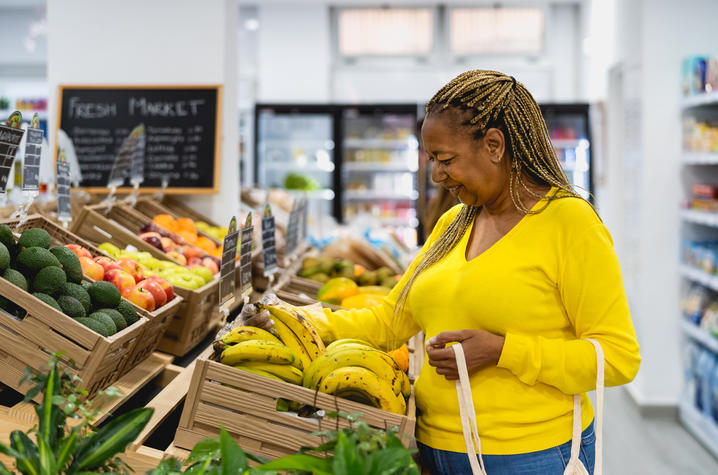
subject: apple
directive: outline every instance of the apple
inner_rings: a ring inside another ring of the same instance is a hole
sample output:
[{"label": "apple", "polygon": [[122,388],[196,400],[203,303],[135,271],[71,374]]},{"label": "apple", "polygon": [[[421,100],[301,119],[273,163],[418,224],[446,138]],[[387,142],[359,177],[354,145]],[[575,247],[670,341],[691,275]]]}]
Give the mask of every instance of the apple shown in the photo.
[{"label": "apple", "polygon": [[172,258],[183,265],[187,264],[187,261],[184,255],[176,251],[172,251],[167,253],[167,256]]},{"label": "apple", "polygon": [[162,237],[159,233],[155,232],[147,232],[145,233],[141,233],[138,237],[145,242],[161,250],[162,250],[162,244],[161,237]]},{"label": "apple", "polygon": [[210,257],[206,257],[202,259],[202,265],[207,268],[213,273],[211,274],[217,274],[219,271],[219,267],[215,260]]},{"label": "apple", "polygon": [[165,292],[166,296],[166,300],[167,302],[171,301],[174,297],[174,289],[172,285],[168,281],[161,277],[154,275],[147,278],[146,280],[153,281],[157,283],[162,287]]},{"label": "apple", "polygon": [[122,270],[122,267],[110,258],[105,256],[99,256],[94,258],[94,261],[98,264],[102,266],[106,276],[108,272],[113,269]]},{"label": "apple", "polygon": [[90,252],[85,248],[79,245],[73,244],[69,244],[65,246],[76,254],[78,258],[83,257],[93,258]]},{"label": "apple", "polygon": [[137,285],[127,287],[121,291],[122,297],[140,307],[150,312],[154,311],[156,305],[152,293],[145,289],[141,288]]},{"label": "apple", "polygon": [[116,286],[121,293],[124,289],[135,285],[135,279],[127,272],[121,269],[112,269],[105,273],[105,281],[109,282]]},{"label": "apple", "polygon": [[155,303],[155,308],[159,308],[166,304],[167,300],[167,296],[162,286],[157,281],[151,280],[144,280],[138,284],[138,288],[139,287],[148,291],[153,295]]},{"label": "apple", "polygon": [[211,270],[206,267],[202,265],[197,265],[195,266],[191,266],[190,269],[191,272],[196,275],[203,279],[205,284],[210,282],[213,278],[213,274]]},{"label": "apple", "polygon": [[186,245],[182,247],[182,252],[185,257],[189,259],[189,258],[196,257],[201,257],[201,254],[200,250],[195,247]]},{"label": "apple", "polygon": [[123,251],[121,250],[116,246],[110,243],[104,242],[106,243],[99,244],[98,249],[104,252],[108,255],[114,258],[115,258],[120,255]]},{"label": "apple", "polygon": [[104,270],[102,266],[91,259],[90,257],[83,256],[79,258],[83,274],[92,279],[98,281],[104,280]]},{"label": "apple", "polygon": [[160,239],[162,247],[163,252],[167,253],[168,252],[177,250],[177,245],[175,244],[173,240],[167,237],[161,237]]},{"label": "apple", "polygon": [[200,287],[195,279],[197,277],[190,274],[186,274],[170,274],[165,275],[166,280],[174,286],[186,288],[192,290],[196,289]]},{"label": "apple", "polygon": [[202,265],[203,260],[199,257],[189,257],[187,260],[187,266],[191,268],[192,267],[198,265]]},{"label": "apple", "polygon": [[136,284],[144,280],[144,274],[142,269],[140,265],[135,261],[127,258],[123,258],[114,262],[131,275],[134,279]]}]

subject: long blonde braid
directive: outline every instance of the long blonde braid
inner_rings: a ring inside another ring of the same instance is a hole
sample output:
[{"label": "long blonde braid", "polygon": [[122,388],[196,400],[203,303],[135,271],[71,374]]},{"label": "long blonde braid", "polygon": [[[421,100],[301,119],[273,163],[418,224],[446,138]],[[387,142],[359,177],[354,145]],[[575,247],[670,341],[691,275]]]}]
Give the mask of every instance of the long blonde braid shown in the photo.
[{"label": "long blonde braid", "polygon": [[[473,117],[463,124],[472,128],[476,139],[481,139],[489,128],[500,128],[506,136],[506,148],[511,161],[511,171],[509,179],[510,196],[516,209],[525,214],[536,214],[544,210],[552,200],[569,197],[581,198],[574,190],[559,162],[551,143],[547,127],[538,105],[526,88],[512,77],[495,71],[473,70],[459,75],[439,90],[426,105],[426,116],[451,108],[474,113]],[[471,226],[479,210],[477,206],[464,205],[458,215],[422,257],[399,296],[394,311],[394,319],[402,312],[412,285],[419,274],[446,256],[456,245]],[[526,178],[537,185],[556,187],[564,192],[551,194],[540,209],[532,210],[523,203],[521,188],[536,198],[544,198],[525,183]]]}]

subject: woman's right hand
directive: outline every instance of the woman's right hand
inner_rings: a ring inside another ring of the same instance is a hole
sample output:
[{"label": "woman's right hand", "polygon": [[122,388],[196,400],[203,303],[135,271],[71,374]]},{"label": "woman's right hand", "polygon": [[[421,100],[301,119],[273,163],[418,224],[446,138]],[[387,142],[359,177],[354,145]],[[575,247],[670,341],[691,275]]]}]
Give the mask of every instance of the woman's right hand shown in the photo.
[{"label": "woman's right hand", "polygon": [[[261,328],[268,331],[272,329],[274,324],[270,314],[267,310],[261,310],[254,304],[247,304],[242,309],[237,318],[237,325],[244,326],[251,326]],[[279,301],[275,294],[265,294],[259,302],[264,305],[270,305],[275,304]]]}]

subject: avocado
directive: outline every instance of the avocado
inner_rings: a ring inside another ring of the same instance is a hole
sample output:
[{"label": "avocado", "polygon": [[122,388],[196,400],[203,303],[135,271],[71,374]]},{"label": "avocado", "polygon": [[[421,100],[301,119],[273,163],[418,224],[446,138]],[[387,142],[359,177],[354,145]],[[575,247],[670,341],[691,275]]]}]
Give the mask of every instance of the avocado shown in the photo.
[{"label": "avocado", "polygon": [[60,306],[54,298],[44,293],[38,292],[34,292],[36,293],[31,294],[48,305],[54,308],[60,312],[64,312]]},{"label": "avocado", "polygon": [[89,318],[96,320],[102,323],[108,328],[109,334],[104,336],[112,335],[118,331],[111,317],[105,313],[97,311],[89,315]]},{"label": "avocado", "polygon": [[25,291],[29,290],[28,289],[28,284],[26,279],[21,273],[14,269],[8,268],[3,272],[2,277],[6,280]]},{"label": "avocado", "polygon": [[18,269],[25,274],[33,274],[46,267],[54,266],[60,268],[61,266],[57,258],[48,250],[41,247],[29,247],[20,252],[16,259]]},{"label": "avocado", "polygon": [[91,282],[83,280],[83,281],[80,282],[80,285],[87,291],[91,285]]},{"label": "avocado", "polygon": [[66,275],[61,268],[53,266],[42,268],[35,276],[32,287],[34,292],[40,292],[52,295],[57,293],[66,283]]},{"label": "avocado", "polygon": [[4,244],[0,243],[0,271],[3,271],[9,267],[11,258],[10,253],[8,249]]},{"label": "avocado", "polygon": [[9,249],[15,247],[16,243],[12,230],[9,226],[5,224],[0,224],[0,242],[4,245]]},{"label": "avocado", "polygon": [[116,308],[121,300],[121,295],[119,290],[111,283],[103,281],[96,281],[90,285],[88,290],[93,306],[97,308]]},{"label": "avocado", "polygon": [[57,302],[62,309],[63,313],[73,318],[79,318],[84,317],[87,315],[84,308],[80,302],[76,299],[67,295],[61,295],[57,300]]},{"label": "avocado", "polygon": [[[71,250],[63,246],[57,246],[48,250],[58,259],[67,276],[67,280],[78,285],[82,280],[83,275],[81,265],[78,256]],[[0,248],[0,254],[2,252]]]},{"label": "avocado", "polygon": [[67,295],[73,297],[79,301],[83,306],[86,312],[89,312],[91,307],[91,299],[88,292],[82,285],[70,282],[66,282],[60,290],[62,295]]},{"label": "avocado", "polygon": [[364,286],[369,286],[376,285],[377,281],[377,276],[375,272],[367,270],[360,274],[357,280],[359,285]]},{"label": "avocado", "polygon": [[138,321],[139,317],[133,305],[123,299],[117,306],[117,310],[121,313],[127,324],[129,326],[133,324]]},{"label": "avocado", "polygon": [[80,323],[94,331],[102,336],[107,337],[111,334],[108,327],[102,322],[98,320],[91,318],[84,317],[80,317],[75,320]]},{"label": "avocado", "polygon": [[394,272],[389,268],[384,266],[385,267],[380,267],[376,272],[376,278],[377,282],[382,282],[389,278],[394,276]]},{"label": "avocado", "polygon": [[309,279],[319,282],[324,283],[331,279],[330,278],[327,274],[321,273],[317,273],[309,277]]},{"label": "avocado", "polygon": [[117,331],[121,331],[127,327],[127,323],[124,318],[120,312],[114,309],[108,308],[103,308],[96,311],[101,312],[109,316],[113,321],[116,327]]},{"label": "avocado", "polygon": [[18,245],[22,248],[40,247],[45,249],[49,249],[51,242],[51,238],[48,232],[41,228],[31,228],[22,232],[21,236],[18,240]]}]

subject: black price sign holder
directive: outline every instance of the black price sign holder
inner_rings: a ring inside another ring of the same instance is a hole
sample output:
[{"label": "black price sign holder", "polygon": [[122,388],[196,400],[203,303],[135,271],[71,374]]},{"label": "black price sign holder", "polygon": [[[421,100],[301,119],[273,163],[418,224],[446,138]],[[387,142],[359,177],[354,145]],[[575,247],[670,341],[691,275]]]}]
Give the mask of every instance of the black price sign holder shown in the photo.
[{"label": "black price sign holder", "polygon": [[240,258],[240,284],[241,294],[245,304],[249,302],[249,297],[253,291],[252,282],[252,254],[253,236],[252,213],[250,212],[247,216],[244,226],[241,231]]},{"label": "black price sign holder", "polygon": [[220,271],[219,294],[219,306],[220,310],[225,316],[225,318],[229,316],[229,309],[235,298],[235,273],[237,246],[239,237],[236,218],[232,217],[229,224],[228,233],[224,239]]},{"label": "black price sign holder", "polygon": [[130,173],[130,182],[132,185],[132,191],[127,200],[127,201],[133,208],[136,203],[138,197],[140,185],[144,182],[145,158],[146,138],[144,125],[141,124],[132,131],[130,137],[134,137],[136,141],[135,147],[131,158]]},{"label": "black price sign holder", "polygon": [[275,219],[272,215],[270,205],[266,203],[261,224],[262,246],[263,252],[264,276],[268,278],[270,287],[274,280],[274,275],[278,269],[278,262],[276,246],[276,232]]},{"label": "black price sign holder", "polygon": [[0,204],[5,205],[7,198],[6,193],[8,180],[19,145],[25,132],[24,130],[20,128],[22,120],[22,116],[19,111],[15,111],[9,117],[5,125],[0,124]]},{"label": "black price sign holder", "polygon": [[44,133],[39,124],[39,115],[35,113],[27,130],[26,144],[23,163],[22,178],[22,189],[25,200],[22,206],[18,209],[17,213],[19,221],[18,225],[22,225],[27,219],[28,211],[34,200],[39,195],[39,173],[43,139]]},{"label": "black price sign holder", "polygon": [[287,267],[298,247],[299,241],[299,231],[300,209],[300,204],[298,200],[295,200],[291,211],[290,211],[285,244],[285,251],[284,255],[285,267]]},{"label": "black price sign holder", "polygon": [[64,228],[68,228],[68,223],[72,221],[72,215],[70,193],[71,189],[70,172],[70,167],[66,160],[64,151],[60,149],[58,158],[56,162],[56,173],[58,213],[58,220],[62,223]]}]

